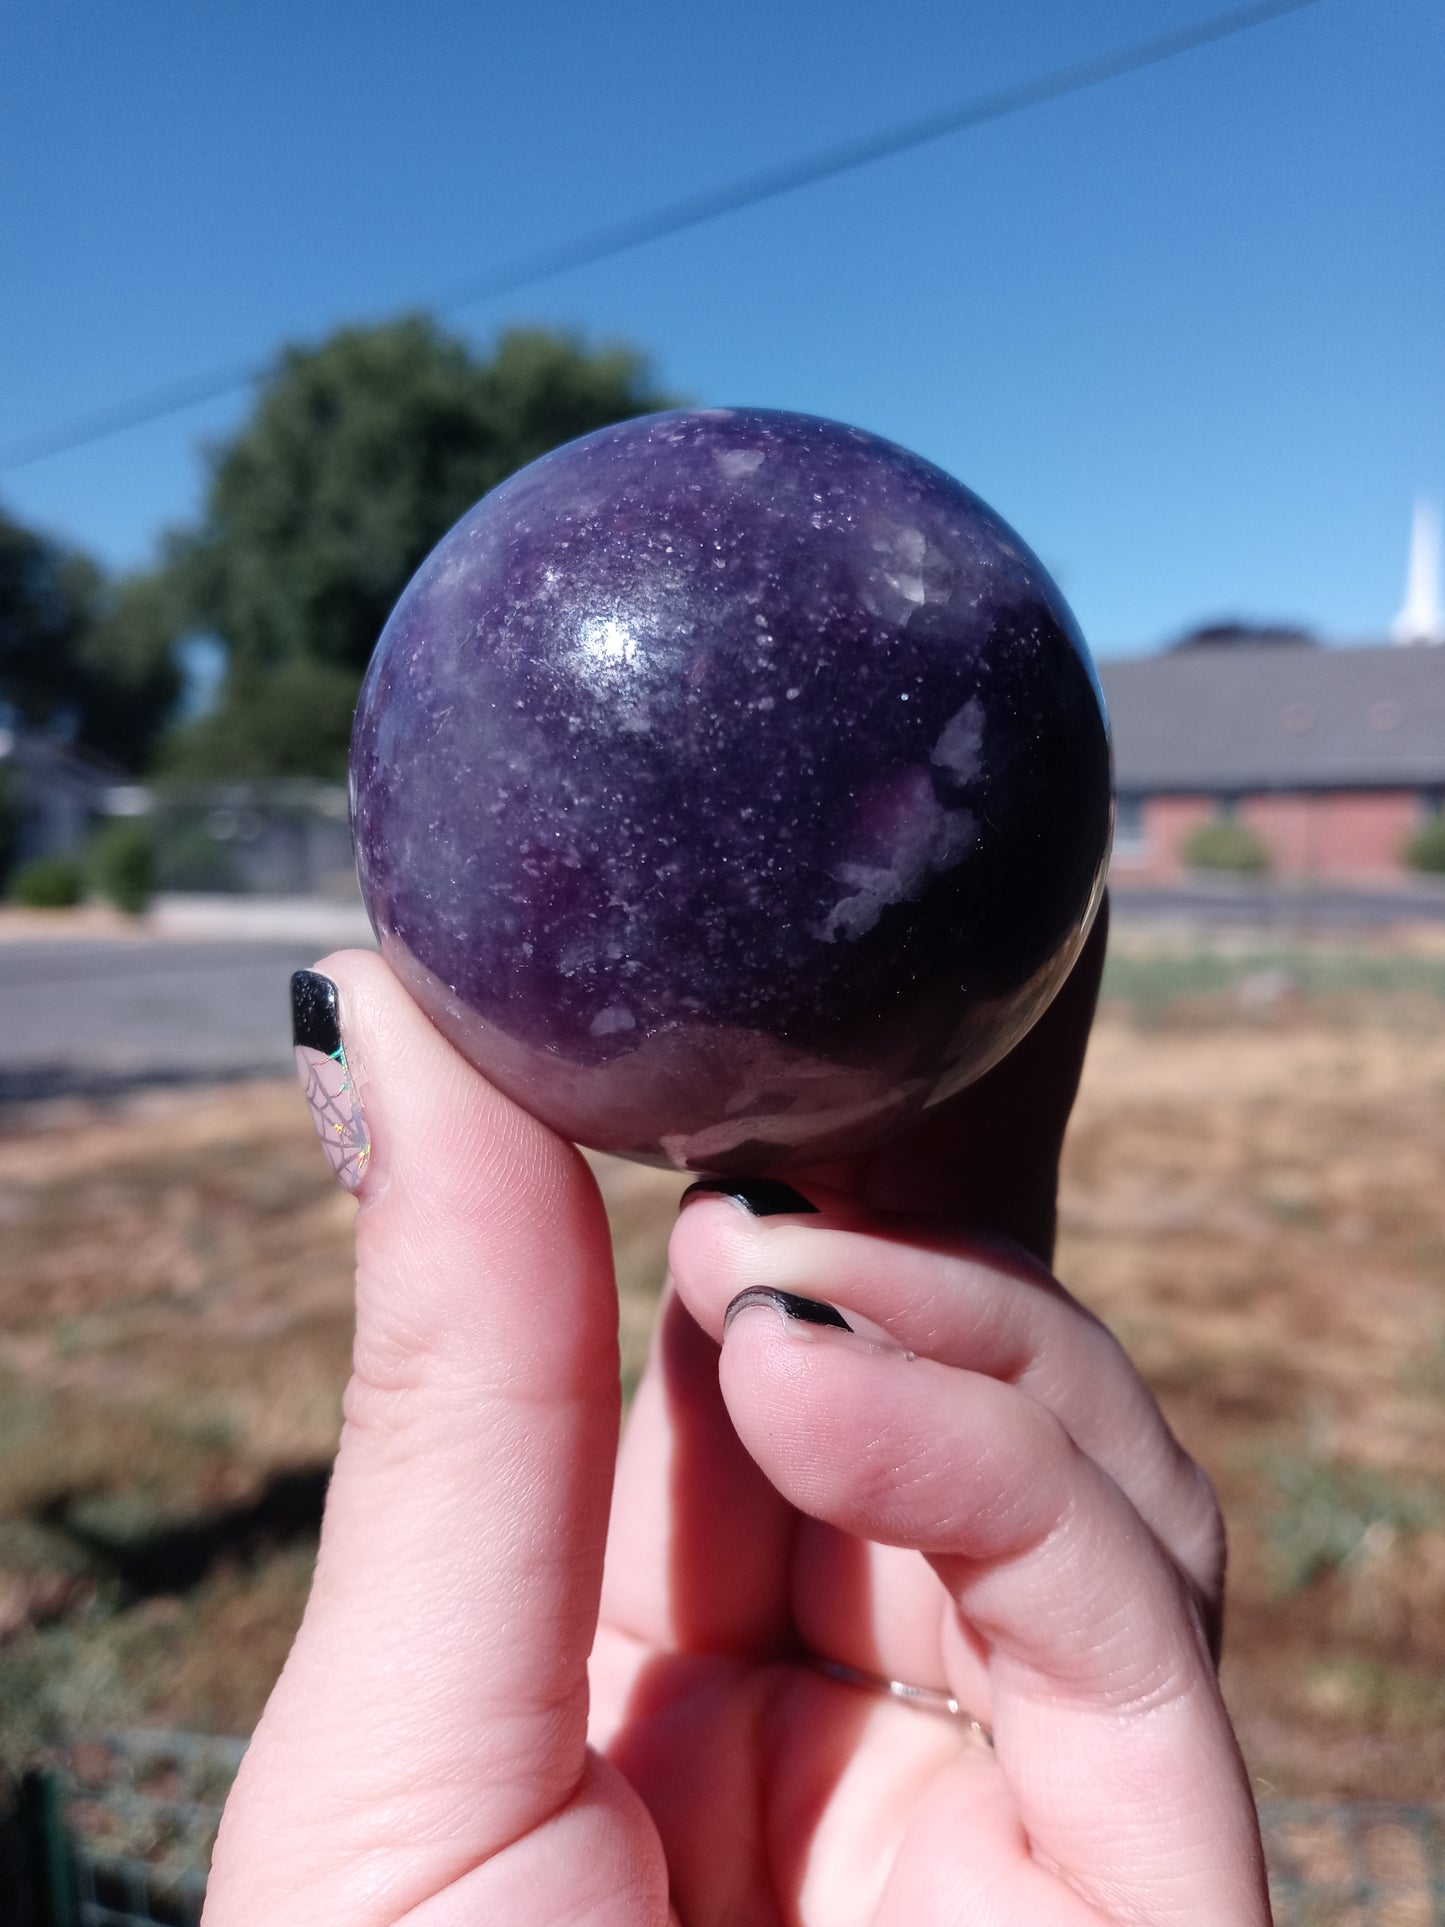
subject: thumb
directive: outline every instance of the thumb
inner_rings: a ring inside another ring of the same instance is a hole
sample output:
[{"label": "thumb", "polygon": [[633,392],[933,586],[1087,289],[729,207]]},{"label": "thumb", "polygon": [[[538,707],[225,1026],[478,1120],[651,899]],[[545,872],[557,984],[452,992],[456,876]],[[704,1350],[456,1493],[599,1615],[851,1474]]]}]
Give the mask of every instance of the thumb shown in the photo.
[{"label": "thumb", "polygon": [[299,1066],[333,1165],[358,1193],[355,1352],[314,1584],[299,1636],[246,1758],[221,1831],[207,1922],[394,1921],[563,1809],[585,1778],[586,1662],[594,1634],[618,1421],[617,1320],[606,1219],[580,1155],[496,1092],[449,1047],[374,955],[343,952],[299,980]]}]

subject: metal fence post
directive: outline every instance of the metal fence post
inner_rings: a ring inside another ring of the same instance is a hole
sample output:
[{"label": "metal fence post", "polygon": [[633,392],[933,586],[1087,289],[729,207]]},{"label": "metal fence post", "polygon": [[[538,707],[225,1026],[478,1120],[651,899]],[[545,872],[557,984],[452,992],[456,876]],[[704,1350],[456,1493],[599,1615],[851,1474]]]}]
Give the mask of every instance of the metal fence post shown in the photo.
[{"label": "metal fence post", "polygon": [[59,1776],[49,1770],[36,1770],[23,1775],[18,1790],[17,1814],[31,1891],[29,1899],[37,1927],[78,1927],[71,1848],[64,1817],[64,1790]]}]

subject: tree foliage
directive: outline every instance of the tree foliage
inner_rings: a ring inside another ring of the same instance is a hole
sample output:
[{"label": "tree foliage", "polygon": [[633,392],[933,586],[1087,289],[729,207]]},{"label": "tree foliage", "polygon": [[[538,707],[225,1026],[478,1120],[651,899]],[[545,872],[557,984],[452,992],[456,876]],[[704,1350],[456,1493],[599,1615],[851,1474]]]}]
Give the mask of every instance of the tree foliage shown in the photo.
[{"label": "tree foliage", "polygon": [[242,431],[212,454],[207,510],[199,530],[172,543],[171,577],[183,587],[192,629],[217,635],[228,651],[229,672],[219,709],[177,736],[170,763],[189,772],[257,776],[341,771],[359,679],[390,609],[419,563],[462,512],[514,470],[560,443],[608,423],[669,405],[636,352],[620,348],[591,352],[571,340],[541,331],[512,331],[486,359],[423,316],[382,326],[344,329],[318,346],[285,350]]},{"label": "tree foliage", "polygon": [[136,576],[111,583],[86,555],[25,527],[0,511],[0,707],[15,724],[59,737],[128,769],[138,768],[171,714],[181,682],[172,647],[178,614],[169,585],[162,577]]},{"label": "tree foliage", "polygon": [[1225,618],[1195,627],[1177,638],[1169,647],[1175,652],[1263,645],[1274,646],[1318,646],[1318,637],[1306,627],[1289,623],[1261,622],[1240,618]]},{"label": "tree foliage", "polygon": [[227,777],[266,778],[318,776],[340,778],[345,775],[351,725],[359,687],[359,674],[355,670],[298,656],[265,670],[240,661],[231,669],[219,707],[175,732],[164,748],[163,774],[186,781],[205,782]]},{"label": "tree foliage", "polygon": [[78,553],[32,531],[0,512],[0,698],[16,722],[41,729],[59,721],[73,731],[78,715],[75,664],[77,649],[92,619],[100,585],[99,571]]},{"label": "tree foliage", "polygon": [[143,770],[149,762],[155,744],[173,716],[183,686],[177,646],[184,627],[184,611],[174,579],[164,570],[125,576],[104,586],[91,623],[77,649],[81,686],[88,693],[79,733],[81,742],[129,770]]}]

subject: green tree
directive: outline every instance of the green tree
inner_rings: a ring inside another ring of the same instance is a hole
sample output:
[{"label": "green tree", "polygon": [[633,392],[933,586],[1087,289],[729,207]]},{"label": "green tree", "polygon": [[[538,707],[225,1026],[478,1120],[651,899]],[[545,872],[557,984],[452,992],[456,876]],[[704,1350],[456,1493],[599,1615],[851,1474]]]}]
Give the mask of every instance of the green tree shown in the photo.
[{"label": "green tree", "polygon": [[359,687],[358,671],[300,656],[264,670],[239,661],[233,665],[219,707],[176,731],[165,746],[163,773],[186,781],[205,782],[227,777],[268,778],[345,775],[351,725]]},{"label": "green tree", "polygon": [[108,581],[96,564],[80,552],[27,528],[0,511],[0,707],[14,723],[61,737],[129,769],[139,769],[174,707],[181,683],[172,647],[179,619],[172,586],[162,575]]},{"label": "green tree", "polygon": [[83,706],[76,652],[95,615],[101,587],[101,571],[82,554],[23,526],[0,510],[0,702],[13,720],[24,726],[72,735],[77,731]]},{"label": "green tree", "polygon": [[84,698],[78,740],[132,772],[146,769],[156,742],[172,719],[183,687],[176,646],[186,624],[177,581],[164,569],[107,582],[76,652]]},{"label": "green tree", "polygon": [[182,586],[192,628],[216,634],[229,652],[229,673],[217,711],[176,733],[169,765],[192,775],[339,774],[344,766],[351,710],[369,654],[401,589],[438,539],[473,502],[519,467],[560,443],[608,423],[671,404],[652,384],[645,360],[627,348],[588,351],[575,341],[540,331],[511,331],[485,359],[426,317],[417,316],[384,326],[344,329],[317,347],[285,349],[241,433],[213,453],[206,513],[201,528],[171,545],[171,577]]}]

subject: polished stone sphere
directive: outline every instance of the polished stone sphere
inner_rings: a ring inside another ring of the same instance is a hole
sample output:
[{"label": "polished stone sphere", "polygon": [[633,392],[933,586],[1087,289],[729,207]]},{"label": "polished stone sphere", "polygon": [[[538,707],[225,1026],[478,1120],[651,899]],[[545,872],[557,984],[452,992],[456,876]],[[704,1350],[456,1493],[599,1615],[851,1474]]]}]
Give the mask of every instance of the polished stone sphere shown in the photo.
[{"label": "polished stone sphere", "polygon": [[870,1144],[983,1073],[1029,1029],[1061,985],[1081,947],[1101,894],[1112,817],[1109,744],[1098,686],[1072,615],[1036,556],[979,498],[928,462],[860,430],[798,414],[742,409],[662,413],[601,430],[533,462],[471,509],[424,562],[388,621],[361,692],[352,747],[352,814],[363,894],[384,954],[436,1026],[496,1084],[557,1131],[593,1147],[686,1170],[742,1175],[831,1158]]}]

